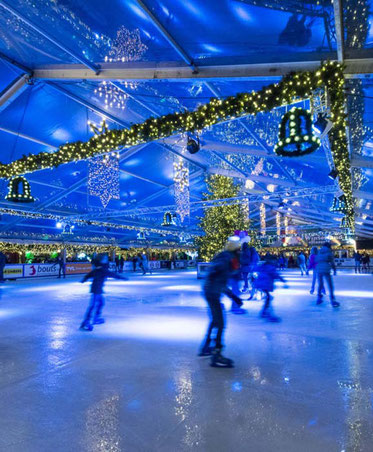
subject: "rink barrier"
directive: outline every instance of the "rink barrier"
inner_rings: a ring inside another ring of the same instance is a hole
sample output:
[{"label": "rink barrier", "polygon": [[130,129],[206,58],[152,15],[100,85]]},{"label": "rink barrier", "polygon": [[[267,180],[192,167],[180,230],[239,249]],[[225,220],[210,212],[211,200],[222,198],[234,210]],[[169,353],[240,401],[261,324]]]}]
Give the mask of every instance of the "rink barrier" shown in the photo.
[{"label": "rink barrier", "polygon": [[[58,276],[59,272],[59,263],[51,263],[49,264],[7,264],[4,269],[4,279],[12,279],[49,276]],[[92,270],[92,264],[85,262],[67,262],[65,269],[66,275],[85,274]],[[158,270],[162,268],[171,268],[171,261],[148,261],[148,267],[152,270]],[[195,262],[191,261],[175,261],[175,268],[189,268],[195,266]],[[133,271],[133,264],[130,260],[124,262],[123,270],[127,272]],[[111,271],[116,271],[116,263],[110,262],[109,267]],[[136,270],[139,270],[138,265]]]}]

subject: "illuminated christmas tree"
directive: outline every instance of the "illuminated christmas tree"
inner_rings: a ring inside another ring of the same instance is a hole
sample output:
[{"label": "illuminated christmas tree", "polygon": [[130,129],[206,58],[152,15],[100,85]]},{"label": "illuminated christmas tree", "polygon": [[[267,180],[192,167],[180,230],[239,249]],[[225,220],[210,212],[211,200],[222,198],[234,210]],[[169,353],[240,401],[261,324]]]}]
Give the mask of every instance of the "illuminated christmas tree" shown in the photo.
[{"label": "illuminated christmas tree", "polygon": [[[210,261],[217,252],[222,251],[229,236],[234,235],[235,231],[249,231],[249,221],[245,212],[244,204],[234,204],[230,205],[228,203],[217,206],[206,208],[204,215],[201,219],[200,226],[206,235],[197,238],[196,241],[199,248],[199,256],[205,261]],[[233,179],[225,176],[217,175],[211,175],[207,181],[207,186],[208,192],[204,197],[205,200],[215,200],[235,197],[238,196],[241,186],[234,183]],[[256,232],[250,231],[249,234],[253,241]]]}]

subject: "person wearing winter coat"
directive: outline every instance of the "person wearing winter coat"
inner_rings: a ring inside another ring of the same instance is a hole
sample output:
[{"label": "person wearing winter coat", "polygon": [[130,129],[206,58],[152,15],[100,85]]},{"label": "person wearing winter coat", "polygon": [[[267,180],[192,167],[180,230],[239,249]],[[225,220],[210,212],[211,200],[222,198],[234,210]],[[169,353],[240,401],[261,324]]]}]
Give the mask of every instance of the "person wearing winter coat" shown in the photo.
[{"label": "person wearing winter coat", "polygon": [[301,272],[302,277],[306,271],[306,258],[303,252],[300,252],[297,258],[297,262]]},{"label": "person wearing winter coat", "polygon": [[333,280],[332,279],[331,270],[333,270],[336,275],[336,268],[334,260],[334,256],[332,251],[330,242],[325,242],[323,246],[319,251],[316,257],[316,267],[318,278],[318,293],[317,304],[321,304],[323,302],[323,298],[324,280],[325,280],[328,286],[329,293],[332,306],[336,308],[341,305],[335,300]]},{"label": "person wearing winter coat", "polygon": [[80,326],[80,329],[84,331],[92,331],[93,329],[91,322],[92,315],[94,314],[93,324],[103,324],[105,321],[101,314],[104,305],[103,290],[104,284],[107,278],[112,278],[125,280],[129,279],[110,271],[109,270],[109,261],[108,256],[104,255],[100,261],[100,265],[84,276],[81,282],[81,284],[92,278],[91,290],[90,291],[92,295],[90,303],[87,310],[83,321]]},{"label": "person wearing winter coat", "polygon": [[279,279],[281,282],[286,283],[286,281],[278,272],[276,266],[276,258],[267,253],[264,259],[264,262],[255,269],[258,275],[254,282],[255,289],[262,291],[265,295],[265,300],[260,316],[266,320],[272,322],[278,322],[282,319],[272,314],[271,303],[273,298],[271,294],[274,290],[274,282]]},{"label": "person wearing winter coat", "polygon": [[314,247],[312,247],[307,269],[308,273],[311,269],[312,271],[312,276],[313,274],[310,294],[312,295],[314,292],[317,278],[316,259],[318,253],[318,249],[315,245]]},{"label": "person wearing winter coat", "polygon": [[[239,258],[240,242],[238,237],[233,237],[228,240],[225,250],[216,255],[212,262],[207,275],[204,286],[204,294],[209,308],[211,321],[208,328],[207,333],[198,356],[211,356],[211,366],[216,367],[233,367],[233,361],[221,355],[221,351],[223,347],[223,334],[225,325],[224,314],[224,308],[221,302],[221,295],[226,294],[239,306],[243,305],[241,299],[230,290],[228,286],[230,280],[233,274],[237,271],[235,262]],[[216,330],[215,342],[215,346],[211,348],[212,334],[213,330]]]},{"label": "person wearing winter coat", "polygon": [[247,242],[243,242],[242,248],[240,256],[240,260],[242,277],[244,282],[244,286],[241,293],[245,293],[248,289],[248,276],[251,270],[251,266],[252,254],[251,249],[248,244]]},{"label": "person wearing winter coat", "polygon": [[361,273],[361,264],[362,258],[361,254],[357,251],[354,253],[355,269],[355,273]]},{"label": "person wearing winter coat", "polygon": [[150,268],[149,267],[148,261],[147,257],[145,253],[144,252],[141,256],[141,260],[140,267],[142,270],[144,276],[147,272],[151,272],[149,273],[152,274],[152,272]]}]

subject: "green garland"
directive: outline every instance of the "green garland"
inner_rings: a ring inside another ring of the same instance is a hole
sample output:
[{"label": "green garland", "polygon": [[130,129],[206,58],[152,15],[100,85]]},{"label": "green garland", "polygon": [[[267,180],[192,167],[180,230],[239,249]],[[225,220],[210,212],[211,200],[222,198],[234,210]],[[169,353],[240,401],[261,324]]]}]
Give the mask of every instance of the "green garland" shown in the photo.
[{"label": "green garland", "polygon": [[133,146],[167,137],[177,133],[200,130],[226,120],[251,114],[255,115],[261,112],[268,112],[277,107],[291,104],[296,100],[311,98],[313,90],[325,86],[329,93],[331,104],[331,116],[334,126],[329,133],[329,137],[335,166],[338,172],[340,186],[346,196],[346,206],[349,223],[354,223],[354,208],[351,183],[350,161],[346,135],[346,123],[343,66],[337,62],[326,62],[318,70],[293,73],[286,76],[278,83],[270,85],[256,92],[242,93],[222,99],[212,98],[209,103],[199,106],[197,110],[169,114],[158,118],[151,117],[142,123],[134,124],[128,129],[117,129],[105,131],[98,135],[94,136],[86,142],[78,141],[60,146],[57,152],[25,155],[20,159],[7,164],[0,164],[0,177],[8,178],[15,175],[19,175],[47,168],[54,168],[62,164],[86,159],[104,153],[108,148],[112,150]]}]

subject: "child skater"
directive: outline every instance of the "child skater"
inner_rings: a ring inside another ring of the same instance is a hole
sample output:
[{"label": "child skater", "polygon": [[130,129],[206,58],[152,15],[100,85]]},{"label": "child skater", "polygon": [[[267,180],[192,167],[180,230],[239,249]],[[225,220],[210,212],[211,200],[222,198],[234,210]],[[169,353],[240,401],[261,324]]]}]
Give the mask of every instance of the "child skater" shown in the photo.
[{"label": "child skater", "polygon": [[[211,356],[211,366],[216,367],[224,367],[228,368],[233,367],[233,361],[221,355],[221,351],[223,347],[224,315],[224,309],[220,300],[223,293],[227,295],[240,307],[242,303],[241,299],[232,292],[228,287],[229,281],[236,269],[234,262],[239,258],[240,242],[239,237],[230,237],[224,251],[216,255],[211,263],[204,287],[204,294],[209,307],[210,315],[211,319],[206,336],[198,356]],[[210,347],[211,341],[211,336],[214,329],[216,329],[215,343],[215,347]]]},{"label": "child skater", "polygon": [[[265,300],[263,308],[259,316],[270,322],[280,322],[282,319],[272,314],[271,302],[273,298],[271,294],[274,290],[274,281],[279,280],[286,283],[285,279],[277,272],[276,265],[276,259],[268,253],[267,254],[264,259],[264,262],[258,266],[256,270],[259,276],[254,281],[255,288],[261,290],[265,295]],[[288,287],[286,284],[284,287]]]},{"label": "child skater", "polygon": [[92,297],[83,321],[80,326],[80,330],[87,331],[93,331],[93,326],[91,323],[91,318],[94,312],[94,317],[93,324],[103,324],[105,321],[101,315],[104,304],[103,291],[103,287],[106,279],[110,277],[117,279],[128,280],[128,278],[121,276],[116,273],[109,271],[109,260],[107,255],[104,255],[100,260],[99,266],[95,267],[91,272],[85,275],[81,282],[82,283],[86,282],[88,279],[92,279],[91,289]]}]

